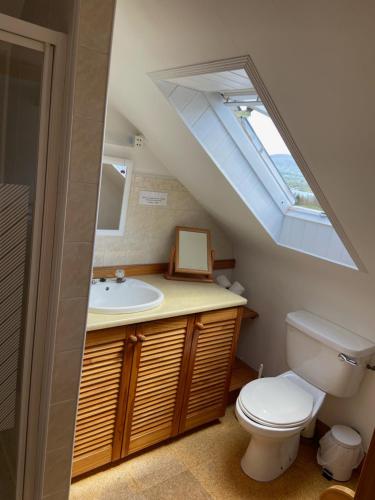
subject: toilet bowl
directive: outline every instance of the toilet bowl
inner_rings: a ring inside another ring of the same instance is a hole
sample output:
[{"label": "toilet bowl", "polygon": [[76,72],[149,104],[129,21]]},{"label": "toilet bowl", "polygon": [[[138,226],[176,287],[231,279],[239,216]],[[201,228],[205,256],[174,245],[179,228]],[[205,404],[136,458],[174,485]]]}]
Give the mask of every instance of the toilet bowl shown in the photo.
[{"label": "toilet bowl", "polygon": [[253,479],[260,481],[269,481],[281,475],[294,461],[297,456],[301,432],[304,437],[313,437],[317,414],[327,394],[343,398],[352,397],[358,390],[365,373],[368,362],[375,353],[374,343],[336,324],[330,322],[307,311],[298,311],[287,314],[286,349],[287,364],[291,370],[276,377],[255,380],[243,387],[236,402],[236,414],[242,427],[250,433],[251,437],[250,443],[241,462],[244,472]]},{"label": "toilet bowl", "polygon": [[239,422],[244,429],[251,434],[251,440],[241,462],[241,467],[246,474],[257,481],[271,481],[283,473],[294,461],[297,456],[301,432],[306,428],[310,427],[315,422],[316,416],[325,398],[324,392],[308,383],[291,370],[276,377],[255,380],[243,387],[236,402],[236,414]]}]

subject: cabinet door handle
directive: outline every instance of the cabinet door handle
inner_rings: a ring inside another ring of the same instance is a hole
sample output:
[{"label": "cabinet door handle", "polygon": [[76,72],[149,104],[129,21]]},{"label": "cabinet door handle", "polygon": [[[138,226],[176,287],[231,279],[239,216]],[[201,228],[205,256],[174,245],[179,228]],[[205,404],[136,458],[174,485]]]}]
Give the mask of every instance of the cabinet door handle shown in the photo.
[{"label": "cabinet door handle", "polygon": [[146,336],[142,334],[137,334],[137,337],[140,342],[142,342],[146,340]]},{"label": "cabinet door handle", "polygon": [[198,322],[196,324],[196,328],[199,330],[203,330],[205,328],[203,324],[204,323]]},{"label": "cabinet door handle", "polygon": [[134,344],[137,343],[138,339],[135,335],[130,335],[129,337],[129,341]]}]

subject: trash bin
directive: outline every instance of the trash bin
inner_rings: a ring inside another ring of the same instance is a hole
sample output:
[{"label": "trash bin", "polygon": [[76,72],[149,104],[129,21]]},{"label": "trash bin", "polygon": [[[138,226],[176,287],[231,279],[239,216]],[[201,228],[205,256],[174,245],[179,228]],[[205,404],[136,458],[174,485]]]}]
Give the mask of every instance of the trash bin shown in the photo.
[{"label": "trash bin", "polygon": [[347,481],[351,478],[352,470],[358,466],[363,459],[364,455],[361,436],[352,428],[342,425],[334,425],[329,432],[326,433],[320,441],[317,456],[317,461],[323,468],[323,473],[326,477],[340,481]]}]

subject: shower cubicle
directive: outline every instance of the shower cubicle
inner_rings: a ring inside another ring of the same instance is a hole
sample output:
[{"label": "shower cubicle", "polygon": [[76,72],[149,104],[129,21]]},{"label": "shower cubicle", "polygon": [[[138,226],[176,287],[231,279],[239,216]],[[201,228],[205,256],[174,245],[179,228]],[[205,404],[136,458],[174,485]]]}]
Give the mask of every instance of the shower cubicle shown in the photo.
[{"label": "shower cubicle", "polygon": [[61,34],[0,14],[0,498],[6,500],[28,498],[34,487],[32,483],[37,477],[39,438],[43,439],[43,432],[39,434],[41,400],[48,388],[43,381],[46,371],[43,360],[48,343],[45,338],[52,316],[54,249],[54,223],[56,212],[58,177],[58,150],[56,138],[59,125],[59,102],[61,107],[61,76],[65,39]]}]

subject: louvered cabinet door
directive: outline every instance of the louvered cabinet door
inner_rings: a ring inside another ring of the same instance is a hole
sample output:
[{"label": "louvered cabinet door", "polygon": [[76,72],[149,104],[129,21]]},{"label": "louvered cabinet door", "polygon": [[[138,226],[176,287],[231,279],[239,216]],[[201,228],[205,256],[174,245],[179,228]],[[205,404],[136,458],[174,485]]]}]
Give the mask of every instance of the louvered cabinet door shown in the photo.
[{"label": "louvered cabinet door", "polygon": [[224,415],[226,407],[232,369],[240,326],[242,313],[242,308],[232,308],[211,312],[203,313],[196,316],[186,385],[181,419],[180,432],[184,431],[215,419]]},{"label": "louvered cabinet door", "polygon": [[133,367],[130,385],[126,423],[123,445],[123,457],[134,452],[168,438],[178,433],[181,407],[189,355],[194,319],[192,316],[174,318],[137,325],[136,334],[138,340],[133,361]]},{"label": "louvered cabinet door", "polygon": [[134,338],[134,328],[128,327],[119,327],[97,331],[88,332],[84,354],[74,448],[73,469],[73,477],[110,462],[115,459],[120,457],[123,428],[123,418],[132,363],[133,349],[129,337]]}]

